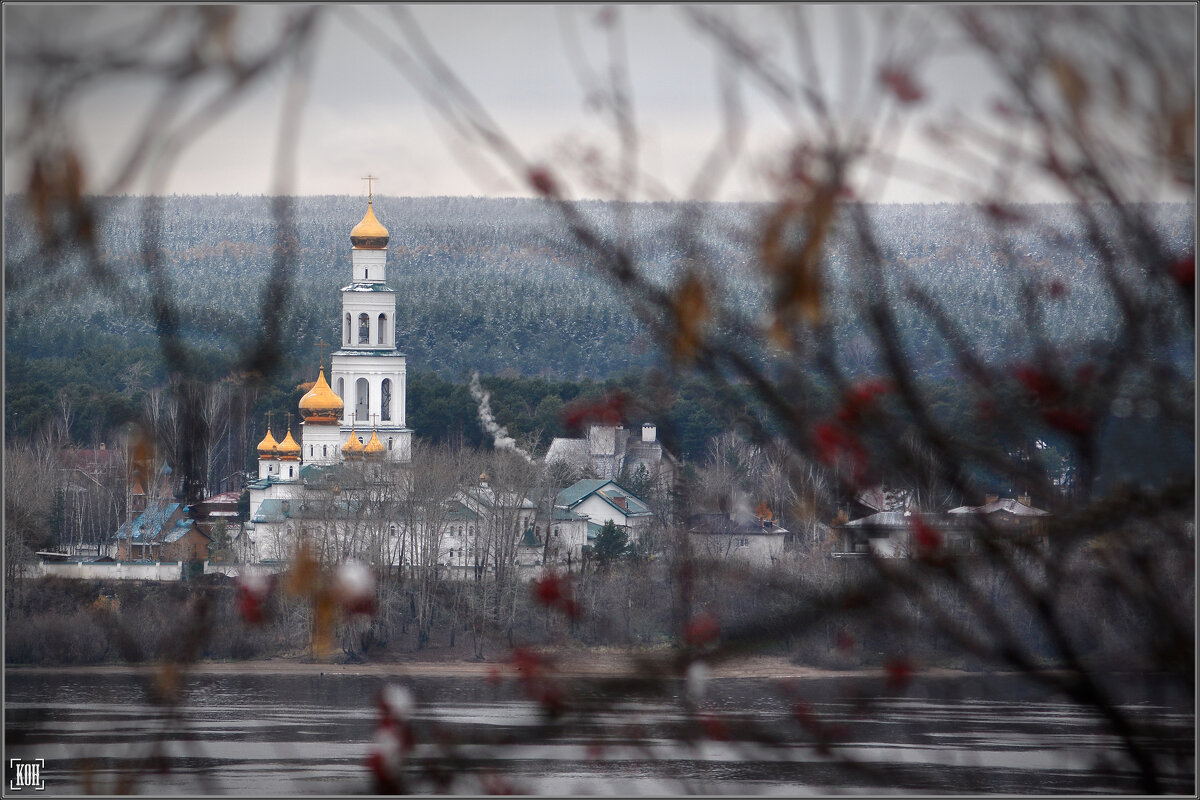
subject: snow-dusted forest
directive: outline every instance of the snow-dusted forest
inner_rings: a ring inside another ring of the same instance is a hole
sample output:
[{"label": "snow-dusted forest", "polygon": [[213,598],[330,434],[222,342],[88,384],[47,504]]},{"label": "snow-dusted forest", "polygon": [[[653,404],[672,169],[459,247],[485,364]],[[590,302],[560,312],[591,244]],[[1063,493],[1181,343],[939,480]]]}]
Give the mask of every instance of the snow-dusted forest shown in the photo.
[{"label": "snow-dusted forest", "polygon": [[[53,416],[62,393],[75,401],[74,437],[82,442],[139,413],[146,392],[166,382],[143,251],[154,246],[163,259],[166,288],[177,304],[180,334],[217,378],[261,326],[260,310],[277,249],[277,220],[270,198],[232,196],[162,197],[156,220],[140,198],[112,198],[99,202],[95,261],[69,249],[47,253],[20,196],[5,201],[7,434],[29,435]],[[597,276],[561,216],[537,200],[462,198],[400,198],[378,197],[377,214],[390,231],[388,280],[398,294],[398,340],[415,374],[432,373],[446,386],[464,384],[469,373],[566,381],[598,380],[643,373],[666,359],[637,316],[630,299]],[[1077,346],[1081,359],[1116,326],[1120,311],[1070,206],[1024,206],[1011,210],[1026,219],[1027,237],[1009,226],[1005,243],[995,237],[988,213],[977,205],[877,205],[868,209],[889,264],[888,277],[912,361],[932,380],[954,380],[953,357],[928,316],[906,305],[901,287],[907,280],[930,289],[956,319],[976,354],[996,363],[1025,357],[1031,317],[1045,327],[1049,340]],[[753,326],[768,299],[758,251],[767,206],[718,204],[697,206],[584,202],[577,207],[606,238],[633,243],[637,268],[664,285],[685,264],[705,263],[720,300]],[[283,369],[275,377],[279,392],[262,395],[252,414],[290,410],[292,387],[314,377],[319,341],[337,342],[341,287],[349,278],[349,230],[363,213],[361,197],[294,197],[290,215],[298,241],[284,305]],[[855,276],[856,254],[834,237],[825,260],[830,326],[837,356],[851,377],[873,374],[877,356],[862,328],[853,292],[873,291]],[[1182,254],[1195,236],[1192,206],[1163,204],[1152,209],[1165,241]],[[1188,367],[1193,355],[1182,318],[1175,337],[1151,343],[1156,358]],[[421,390],[415,386],[414,413],[420,421]],[[511,422],[516,410],[499,407],[496,414]]]}]

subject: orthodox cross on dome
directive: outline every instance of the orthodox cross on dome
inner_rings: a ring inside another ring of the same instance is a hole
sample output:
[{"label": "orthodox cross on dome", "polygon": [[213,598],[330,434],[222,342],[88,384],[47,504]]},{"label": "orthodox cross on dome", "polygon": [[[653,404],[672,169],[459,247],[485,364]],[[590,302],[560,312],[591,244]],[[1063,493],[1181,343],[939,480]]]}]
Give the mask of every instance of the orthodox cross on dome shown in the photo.
[{"label": "orthodox cross on dome", "polygon": [[319,340],[316,344],[318,348],[319,352],[320,365],[320,369],[323,370],[324,349],[329,346],[323,340]]},{"label": "orthodox cross on dome", "polygon": [[368,182],[369,204],[373,202],[373,190],[372,183],[374,180],[378,180],[378,177],[369,174],[361,179]]},{"label": "orthodox cross on dome", "polygon": [[271,428],[271,417],[273,413],[272,411],[268,411],[266,415],[267,417],[268,428],[268,432],[270,432]]}]

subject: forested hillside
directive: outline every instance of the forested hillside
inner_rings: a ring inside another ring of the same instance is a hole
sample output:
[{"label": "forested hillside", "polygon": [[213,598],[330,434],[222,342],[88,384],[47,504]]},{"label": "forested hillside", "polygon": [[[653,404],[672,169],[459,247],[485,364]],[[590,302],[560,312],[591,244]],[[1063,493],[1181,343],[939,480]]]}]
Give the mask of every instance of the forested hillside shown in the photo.
[{"label": "forested hillside", "polygon": [[[485,376],[499,420],[523,434],[541,430],[543,442],[562,429],[552,412],[581,392],[599,397],[607,379],[644,374],[665,358],[619,292],[595,276],[561,218],[538,200],[378,197],[376,212],[391,234],[387,276],[398,297],[397,343],[410,359],[410,423],[420,436],[482,439],[464,383],[473,370]],[[140,413],[148,391],[166,382],[141,253],[145,242],[157,242],[186,342],[202,356],[196,363],[218,378],[260,324],[259,307],[272,266],[277,234],[270,197],[217,196],[162,198],[159,228],[147,231],[140,198],[102,199],[96,237],[99,258],[112,274],[97,284],[77,252],[42,250],[35,224],[19,196],[5,197],[6,317],[6,432],[11,438],[32,435],[61,409],[60,397],[71,400],[71,436],[85,444]],[[1120,311],[1080,238],[1035,235],[1039,224],[1072,231],[1071,212],[1067,206],[1024,206],[1031,234],[1008,253],[993,239],[987,215],[978,206],[944,205],[876,206],[869,210],[891,266],[887,291],[897,293],[906,280],[931,288],[961,327],[976,353],[995,362],[1024,357],[1030,319],[1038,319],[1053,340],[1085,351],[1114,327]],[[758,250],[766,206],[642,204],[627,206],[595,202],[579,206],[606,236],[634,242],[638,269],[664,282],[688,259],[707,262],[719,296],[752,324],[765,300]],[[285,309],[284,365],[248,414],[254,428],[265,410],[295,411],[296,385],[314,378],[319,342],[339,341],[340,289],[349,279],[349,230],[363,215],[361,197],[296,197],[291,204],[299,244]],[[848,290],[856,256],[835,238],[827,249],[827,298],[834,351],[851,377],[872,374],[877,365]],[[954,381],[953,358],[928,318],[901,300],[895,305],[912,359],[935,384]],[[690,389],[666,405],[643,398],[643,408],[678,417],[678,443],[685,453],[699,453],[720,412]],[[1159,206],[1153,209],[1166,241],[1186,253],[1195,234],[1191,206]],[[1148,344],[1151,357],[1189,365],[1194,354],[1183,324],[1178,338]],[[486,376],[541,378],[543,384],[526,384],[519,402]],[[706,231],[699,253],[682,251],[679,225]],[[1021,286],[1036,287],[1032,318]],[[632,378],[625,388],[640,391],[640,378]]]}]

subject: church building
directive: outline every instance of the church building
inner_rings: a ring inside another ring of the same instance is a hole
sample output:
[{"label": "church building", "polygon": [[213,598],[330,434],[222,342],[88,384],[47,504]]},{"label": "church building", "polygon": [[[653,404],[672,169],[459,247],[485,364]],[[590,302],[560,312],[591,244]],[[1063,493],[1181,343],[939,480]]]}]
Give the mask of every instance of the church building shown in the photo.
[{"label": "church building", "polygon": [[387,282],[388,231],[374,215],[372,194],[364,217],[351,231],[351,282],[342,288],[341,342],[331,358],[330,381],[326,380],[323,362],[312,389],[300,400],[300,440],[295,439],[289,425],[283,440],[277,441],[270,427],[258,446],[259,478],[249,486],[251,497],[250,510],[252,519],[266,500],[288,501],[301,499],[305,484],[326,468],[349,462],[392,462],[406,465],[411,459],[411,429],[406,427],[406,359],[396,346],[396,294]]}]

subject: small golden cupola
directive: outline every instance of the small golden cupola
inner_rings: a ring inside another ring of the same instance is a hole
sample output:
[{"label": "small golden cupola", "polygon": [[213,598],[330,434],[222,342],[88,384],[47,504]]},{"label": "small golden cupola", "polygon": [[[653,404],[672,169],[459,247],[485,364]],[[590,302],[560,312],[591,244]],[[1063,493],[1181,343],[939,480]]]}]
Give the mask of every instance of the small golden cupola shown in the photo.
[{"label": "small golden cupola", "polygon": [[386,249],[389,239],[389,234],[386,228],[378,221],[373,212],[373,202],[369,201],[368,208],[363,218],[351,231],[351,241],[354,248],[363,249],[381,250]]},{"label": "small golden cupola", "polygon": [[373,430],[372,436],[363,449],[363,453],[365,457],[376,459],[384,457],[385,449],[376,432]]},{"label": "small golden cupola", "polygon": [[350,435],[342,449],[343,456],[347,458],[357,458],[363,455],[364,450],[364,446],[352,428]]},{"label": "small golden cupola", "polygon": [[278,448],[279,457],[281,460],[292,461],[299,460],[301,452],[301,447],[294,439],[289,428],[285,439],[279,443]]},{"label": "small golden cupola", "polygon": [[278,457],[278,450],[279,444],[274,438],[268,426],[268,431],[263,439],[257,446],[259,458],[265,459],[269,459]]},{"label": "small golden cupola", "polygon": [[341,417],[344,406],[340,397],[332,391],[325,379],[322,367],[319,371],[319,376],[313,388],[303,396],[299,403],[299,410],[305,424],[311,424],[330,425],[337,424]]}]

